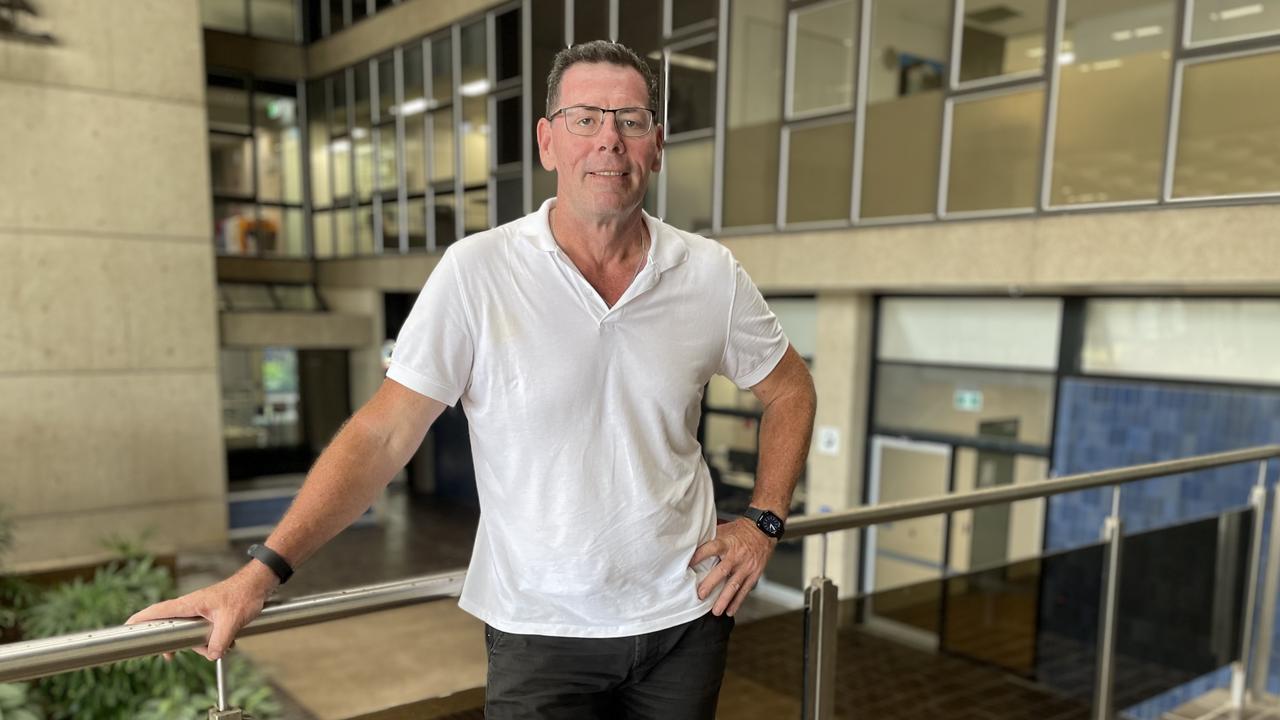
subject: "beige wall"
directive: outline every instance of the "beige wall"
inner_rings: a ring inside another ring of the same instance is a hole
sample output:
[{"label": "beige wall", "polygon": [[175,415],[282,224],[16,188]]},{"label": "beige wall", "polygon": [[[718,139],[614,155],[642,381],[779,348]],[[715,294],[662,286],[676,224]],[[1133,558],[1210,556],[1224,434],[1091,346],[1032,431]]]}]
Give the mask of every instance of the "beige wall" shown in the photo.
[{"label": "beige wall", "polygon": [[8,564],[19,569],[68,564],[102,555],[100,540],[108,534],[136,535],[150,528],[155,549],[214,545],[226,541],[225,487],[220,427],[213,255],[207,228],[210,215],[203,63],[198,0],[115,0],[111,3],[43,0],[31,27],[56,35],[56,46],[0,41],[0,166],[0,367],[0,500],[16,520],[16,545]]}]

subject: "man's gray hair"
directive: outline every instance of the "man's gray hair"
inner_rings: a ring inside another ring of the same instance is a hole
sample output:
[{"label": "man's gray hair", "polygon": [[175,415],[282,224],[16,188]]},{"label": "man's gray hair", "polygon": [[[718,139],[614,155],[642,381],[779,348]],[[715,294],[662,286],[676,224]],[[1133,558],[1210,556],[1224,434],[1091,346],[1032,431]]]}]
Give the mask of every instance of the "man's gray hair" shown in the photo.
[{"label": "man's gray hair", "polygon": [[658,81],[649,64],[628,47],[620,43],[601,40],[596,40],[569,47],[559,51],[554,58],[548,78],[548,91],[546,103],[546,112],[548,116],[554,112],[559,101],[560,86],[564,73],[573,65],[583,63],[606,63],[634,69],[643,77],[648,93],[648,107],[656,110],[658,102]]}]

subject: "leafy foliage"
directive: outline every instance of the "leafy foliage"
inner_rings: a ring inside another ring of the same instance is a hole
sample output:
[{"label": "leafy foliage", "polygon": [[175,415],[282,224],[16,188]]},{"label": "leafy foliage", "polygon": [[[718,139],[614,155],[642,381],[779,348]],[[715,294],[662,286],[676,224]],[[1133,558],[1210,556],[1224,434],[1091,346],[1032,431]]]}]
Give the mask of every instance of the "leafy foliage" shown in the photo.
[{"label": "leafy foliage", "polygon": [[0,720],[44,720],[45,716],[40,707],[33,698],[29,698],[29,687],[24,684],[0,684]]},{"label": "leafy foliage", "polygon": [[[190,652],[181,652],[169,663],[158,657],[142,658],[46,677],[33,683],[30,695],[40,702],[34,706],[24,686],[0,686],[0,690],[12,699],[20,696],[24,704],[10,714],[0,694],[0,720],[44,720],[45,716],[30,709],[42,706],[52,720],[92,718],[99,720],[151,720],[204,717],[208,709],[216,704],[216,672],[214,664]],[[174,594],[172,578],[136,543],[113,538],[107,543],[121,558],[97,569],[91,580],[75,579],[44,592],[18,615],[25,636],[31,640],[116,626],[137,610]],[[271,689],[247,661],[232,655],[225,660],[231,702],[259,720],[277,718],[281,709]]]}]

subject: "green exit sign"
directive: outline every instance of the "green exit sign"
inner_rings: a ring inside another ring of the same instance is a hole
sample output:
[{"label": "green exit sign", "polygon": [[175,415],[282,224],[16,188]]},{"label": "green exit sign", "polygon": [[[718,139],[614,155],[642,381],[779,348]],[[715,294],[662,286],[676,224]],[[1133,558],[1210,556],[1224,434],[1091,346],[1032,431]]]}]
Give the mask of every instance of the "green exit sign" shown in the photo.
[{"label": "green exit sign", "polygon": [[964,389],[955,389],[953,397],[953,404],[956,410],[968,412],[980,412],[983,407],[983,395],[980,390]]}]

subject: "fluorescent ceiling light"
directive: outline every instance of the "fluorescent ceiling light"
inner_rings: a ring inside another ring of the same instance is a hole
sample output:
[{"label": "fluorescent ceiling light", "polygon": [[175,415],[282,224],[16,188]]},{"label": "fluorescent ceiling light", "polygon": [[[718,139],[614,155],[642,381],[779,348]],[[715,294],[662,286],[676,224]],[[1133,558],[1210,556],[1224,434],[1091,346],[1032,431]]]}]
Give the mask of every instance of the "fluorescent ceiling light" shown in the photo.
[{"label": "fluorescent ceiling light", "polygon": [[369,134],[368,129],[361,127],[354,127],[351,131],[351,136],[357,140],[367,138]]},{"label": "fluorescent ceiling light", "polygon": [[1264,10],[1263,5],[1254,3],[1254,4],[1239,6],[1216,13],[1211,13],[1209,18],[1213,21],[1224,20],[1231,20],[1262,13]]},{"label": "fluorescent ceiling light", "polygon": [[1132,30],[1124,30],[1115,32],[1110,35],[1113,41],[1119,42],[1131,40],[1134,34]]},{"label": "fluorescent ceiling light", "polygon": [[1034,59],[1043,57],[1044,53],[1044,49],[1041,47],[1034,47],[1036,48],[1031,48],[1026,51],[1026,57]]},{"label": "fluorescent ceiling light", "polygon": [[1123,61],[1120,59],[1111,59],[1109,60],[1097,61],[1092,64],[1092,69],[1097,71],[1115,69],[1123,66]]},{"label": "fluorescent ceiling light", "polygon": [[1075,62],[1076,56],[1074,52],[1066,51],[1068,52],[1063,52],[1058,55],[1058,62],[1062,65],[1069,65]]},{"label": "fluorescent ceiling light", "polygon": [[1134,35],[1139,38],[1151,37],[1160,35],[1164,29],[1161,26],[1157,25],[1138,27],[1134,31]]},{"label": "fluorescent ceiling light", "polygon": [[346,138],[335,139],[331,144],[331,146],[334,152],[345,152],[350,150],[350,141]]},{"label": "fluorescent ceiling light", "polygon": [[710,73],[714,73],[716,69],[716,62],[713,60],[691,55],[673,52],[670,56],[670,65],[688,69]]},{"label": "fluorescent ceiling light", "polygon": [[465,97],[475,97],[484,95],[490,90],[490,84],[486,79],[481,79],[462,84],[459,88],[460,94]]},{"label": "fluorescent ceiling light", "polygon": [[419,114],[425,112],[429,107],[428,100],[424,98],[418,98],[392,108],[393,114],[399,114],[405,116],[409,116]]}]

